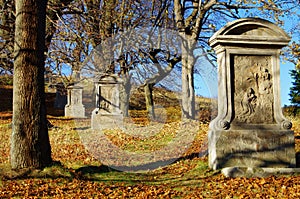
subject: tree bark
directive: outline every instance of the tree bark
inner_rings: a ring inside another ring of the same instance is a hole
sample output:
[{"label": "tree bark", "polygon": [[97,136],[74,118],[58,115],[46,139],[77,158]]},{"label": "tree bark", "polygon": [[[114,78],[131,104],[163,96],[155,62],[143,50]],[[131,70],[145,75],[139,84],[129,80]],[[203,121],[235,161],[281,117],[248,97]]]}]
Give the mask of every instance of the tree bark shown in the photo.
[{"label": "tree bark", "polygon": [[154,65],[156,65],[158,72],[145,80],[143,85],[144,87],[144,92],[146,104],[146,108],[151,119],[155,119],[155,115],[153,97],[152,93],[154,85],[161,81],[162,80],[171,73],[171,72],[177,63],[181,61],[181,56],[176,56],[171,59],[167,59],[168,64],[166,68],[163,68],[156,57],[157,55],[161,50],[159,49],[152,49],[149,53],[149,57],[152,61]]},{"label": "tree bark", "polygon": [[45,32],[46,10],[47,0],[18,0],[16,3],[16,25],[15,34],[14,57],[14,75],[13,98],[13,121],[11,143],[11,166],[13,169],[28,168],[41,168],[48,165],[52,162],[51,155],[51,148],[48,135],[45,101],[44,84],[44,61],[45,39]]},{"label": "tree bark", "polygon": [[195,58],[193,54],[194,47],[196,42],[192,39],[188,39],[183,40],[182,47],[181,46],[182,52],[182,118],[185,119],[195,119],[195,100],[194,81],[194,76],[193,78],[194,70]]},{"label": "tree bark", "polygon": [[146,104],[146,109],[150,118],[153,119],[155,119],[155,113],[154,109],[153,94],[152,96],[153,88],[154,84],[148,84],[148,83],[144,85],[144,92]]},{"label": "tree bark", "polygon": [[[206,14],[217,2],[216,0],[200,1],[192,1],[193,6],[188,5],[183,2],[179,0],[174,0],[174,8],[175,22],[179,32],[182,38],[182,47],[181,47],[183,55],[182,56],[182,115],[183,119],[195,119],[195,100],[194,81],[193,77],[194,71],[195,58],[193,54],[195,47],[201,31]],[[189,10],[189,14],[185,16],[186,10]]]}]

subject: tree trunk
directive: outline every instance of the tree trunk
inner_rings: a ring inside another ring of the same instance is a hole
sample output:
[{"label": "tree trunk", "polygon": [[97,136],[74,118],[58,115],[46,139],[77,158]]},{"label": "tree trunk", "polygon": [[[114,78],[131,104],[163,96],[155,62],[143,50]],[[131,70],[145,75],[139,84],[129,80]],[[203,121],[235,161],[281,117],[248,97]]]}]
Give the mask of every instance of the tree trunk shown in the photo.
[{"label": "tree trunk", "polygon": [[101,43],[103,54],[104,62],[102,67],[105,67],[105,73],[109,74],[113,74],[115,73],[114,54],[113,33],[114,35],[114,8],[116,7],[115,2],[116,4],[115,0],[105,0],[107,1],[103,1],[103,13],[101,23],[103,23],[101,28],[100,26],[100,33],[102,37]]},{"label": "tree trunk", "polygon": [[129,102],[131,86],[131,76],[127,74],[123,76],[122,77],[123,82],[121,86],[120,99],[120,107],[122,111],[124,117],[129,117]]},{"label": "tree trunk", "polygon": [[146,104],[146,108],[151,119],[155,119],[156,116],[155,115],[154,106],[153,97],[152,93],[154,85],[162,80],[171,73],[171,72],[177,63],[181,61],[181,56],[176,57],[172,58],[174,59],[168,60],[168,65],[164,70],[159,64],[159,63],[155,57],[154,55],[151,60],[158,66],[159,70],[159,72],[155,74],[151,77],[145,80],[144,87],[145,98]]},{"label": "tree trunk", "polygon": [[153,119],[155,119],[154,104],[153,100],[153,96],[152,93],[154,84],[145,84],[144,87],[144,92],[146,104],[146,109],[150,118]]},{"label": "tree trunk", "polygon": [[18,0],[16,3],[16,27],[15,31],[14,62],[14,76],[13,99],[13,122],[11,142],[11,165],[13,169],[28,168],[40,168],[48,165],[52,162],[51,155],[51,150],[48,133],[45,102],[44,83],[44,61],[45,39],[45,30],[46,10],[47,0]]},{"label": "tree trunk", "polygon": [[182,97],[182,118],[185,119],[195,119],[195,97],[194,84],[194,80],[193,76],[194,72],[195,56],[194,58],[193,52],[195,44],[195,41],[190,39],[184,39],[182,45]]}]

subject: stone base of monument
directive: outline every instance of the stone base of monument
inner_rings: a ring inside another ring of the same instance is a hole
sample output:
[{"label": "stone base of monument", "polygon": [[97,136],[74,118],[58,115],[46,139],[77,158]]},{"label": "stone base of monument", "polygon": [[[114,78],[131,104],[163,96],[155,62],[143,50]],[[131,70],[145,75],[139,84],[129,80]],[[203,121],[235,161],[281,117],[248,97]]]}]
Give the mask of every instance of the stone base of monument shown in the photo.
[{"label": "stone base of monument", "polygon": [[295,175],[295,174],[299,175],[300,173],[300,168],[261,168],[241,167],[226,167],[221,170],[222,174],[227,177],[245,177],[249,178],[256,177],[266,177],[280,175]]},{"label": "stone base of monument", "polygon": [[110,129],[121,128],[123,127],[123,114],[115,113],[104,113],[100,111],[98,110],[100,109],[96,109],[92,112],[91,121],[91,129],[96,130]]},{"label": "stone base of monument", "polygon": [[225,130],[209,131],[209,164],[210,168],[217,169],[228,167],[249,167],[253,168],[258,167],[281,168],[291,168],[296,166],[294,132],[290,130],[260,130]]},{"label": "stone base of monument", "polygon": [[77,104],[79,105],[66,105],[65,108],[65,115],[66,117],[81,118],[86,118],[85,113],[85,109],[83,105],[81,104]]}]

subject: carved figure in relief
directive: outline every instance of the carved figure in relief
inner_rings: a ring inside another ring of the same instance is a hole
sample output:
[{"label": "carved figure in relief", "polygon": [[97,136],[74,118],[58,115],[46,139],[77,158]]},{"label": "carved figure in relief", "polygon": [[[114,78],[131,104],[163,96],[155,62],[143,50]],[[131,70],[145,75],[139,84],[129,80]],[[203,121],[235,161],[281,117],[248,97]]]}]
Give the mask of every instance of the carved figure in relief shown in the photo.
[{"label": "carved figure in relief", "polygon": [[244,95],[242,100],[241,103],[243,110],[242,114],[244,115],[248,114],[246,115],[250,115],[255,111],[254,107],[255,108],[257,96],[256,96],[254,91],[253,88],[249,88]]},{"label": "carved figure in relief", "polygon": [[271,80],[271,76],[268,70],[268,69],[265,68],[261,74],[261,81],[259,85],[259,93],[263,95],[264,94],[269,94],[270,92],[270,90],[272,86],[272,84],[270,80]]},{"label": "carved figure in relief", "polygon": [[261,111],[265,113],[261,116],[261,120],[265,122],[272,122],[273,120],[273,116],[272,118],[273,112],[273,102],[272,87],[271,74],[270,74],[268,69],[266,68],[262,68],[261,71],[258,83],[258,89],[259,97],[258,106],[259,106]]}]

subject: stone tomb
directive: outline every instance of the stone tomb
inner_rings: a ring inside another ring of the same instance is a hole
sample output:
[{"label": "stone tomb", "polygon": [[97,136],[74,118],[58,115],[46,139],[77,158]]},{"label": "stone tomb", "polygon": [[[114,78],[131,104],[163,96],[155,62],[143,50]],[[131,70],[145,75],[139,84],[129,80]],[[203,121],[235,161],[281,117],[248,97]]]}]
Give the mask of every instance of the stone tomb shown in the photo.
[{"label": "stone tomb", "polygon": [[121,127],[123,123],[123,115],[120,109],[120,105],[119,92],[121,81],[117,76],[111,75],[109,76],[105,76],[101,78],[98,82],[95,82],[96,92],[96,107],[92,113],[91,126],[92,129],[109,129]]},{"label": "stone tomb", "polygon": [[282,114],[280,98],[280,72],[279,59],[280,49],[288,44],[290,37],[281,29],[272,23],[261,19],[253,18],[244,18],[228,24],[213,35],[210,40],[210,44],[217,54],[218,70],[218,115],[210,124],[208,139],[209,139],[209,166],[214,169],[218,169],[228,167],[295,167],[295,151],[294,134],[291,130],[292,124]]},{"label": "stone tomb", "polygon": [[83,88],[81,86],[73,85],[67,87],[67,103],[65,107],[65,116],[69,117],[78,118],[85,118],[85,109],[83,104],[82,103],[82,92]]}]

